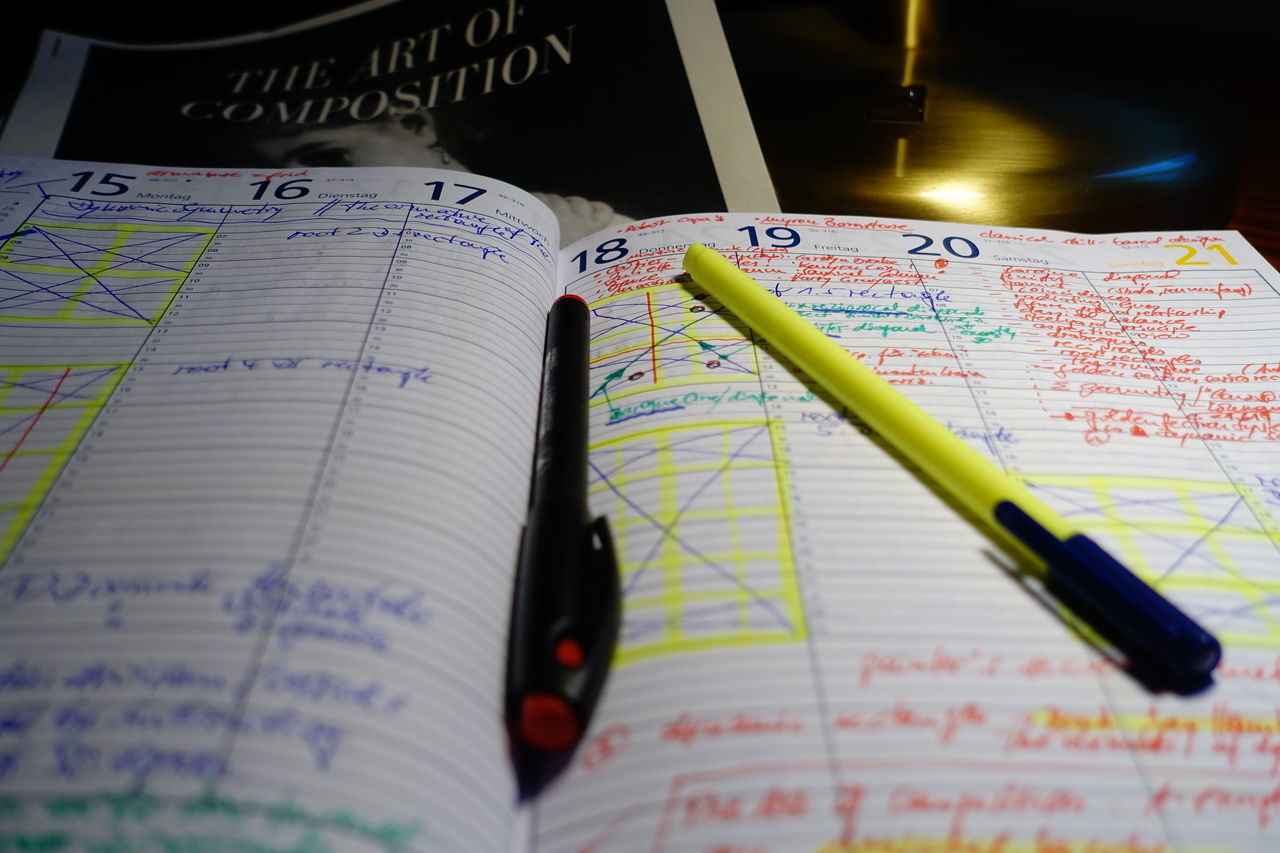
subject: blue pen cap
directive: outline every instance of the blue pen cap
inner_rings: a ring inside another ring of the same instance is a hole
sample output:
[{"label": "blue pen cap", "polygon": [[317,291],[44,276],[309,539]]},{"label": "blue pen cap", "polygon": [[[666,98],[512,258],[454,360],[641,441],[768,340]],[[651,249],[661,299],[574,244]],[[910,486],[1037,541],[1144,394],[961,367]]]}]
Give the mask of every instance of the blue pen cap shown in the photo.
[{"label": "blue pen cap", "polygon": [[1014,503],[1004,500],[995,507],[994,516],[999,523],[1045,561],[1048,569],[1045,585],[1050,592],[1126,656],[1131,673],[1152,688],[1191,692],[1207,686],[1222,654],[1220,643],[1186,614],[1127,569],[1087,536],[1077,534],[1061,541]]}]

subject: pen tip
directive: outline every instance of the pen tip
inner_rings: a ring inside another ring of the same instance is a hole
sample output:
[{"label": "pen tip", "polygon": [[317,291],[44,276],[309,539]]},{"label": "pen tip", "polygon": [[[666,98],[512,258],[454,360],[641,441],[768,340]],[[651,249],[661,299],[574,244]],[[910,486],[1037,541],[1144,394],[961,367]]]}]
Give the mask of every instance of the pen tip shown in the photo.
[{"label": "pen tip", "polygon": [[512,761],[515,772],[517,802],[523,803],[537,798],[546,787],[558,776],[566,770],[572,758],[572,750],[551,753],[536,749],[517,740],[511,744]]}]

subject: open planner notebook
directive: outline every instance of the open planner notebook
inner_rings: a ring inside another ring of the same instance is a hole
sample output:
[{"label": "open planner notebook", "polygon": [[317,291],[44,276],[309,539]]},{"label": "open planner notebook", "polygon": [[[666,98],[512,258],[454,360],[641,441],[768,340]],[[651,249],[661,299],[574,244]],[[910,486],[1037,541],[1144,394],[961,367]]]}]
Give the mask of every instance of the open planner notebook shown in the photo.
[{"label": "open planner notebook", "polygon": [[[1096,235],[853,217],[692,213],[614,227],[560,250],[555,217],[521,189],[470,174],[421,170],[204,171],[7,158],[0,167],[0,851],[701,851],[705,853],[1139,853],[1272,851],[1280,847],[1280,524],[1280,277],[1233,231]],[[690,242],[713,245],[1087,532],[1221,639],[1226,653],[1211,689],[1192,697],[1149,694],[1082,640],[943,499],[694,287],[675,280]],[[623,570],[624,618],[615,668],[574,765],[529,809],[517,809],[501,711],[508,606],[531,469],[546,309],[563,292],[581,295],[593,313],[590,475],[593,510],[609,515]]]}]

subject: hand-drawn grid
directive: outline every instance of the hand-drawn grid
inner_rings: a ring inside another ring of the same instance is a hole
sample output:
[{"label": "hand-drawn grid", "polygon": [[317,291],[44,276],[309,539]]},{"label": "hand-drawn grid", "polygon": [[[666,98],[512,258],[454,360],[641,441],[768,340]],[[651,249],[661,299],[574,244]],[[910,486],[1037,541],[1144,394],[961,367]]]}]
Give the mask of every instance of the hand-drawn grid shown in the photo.
[{"label": "hand-drawn grid", "polygon": [[590,489],[608,494],[605,504],[617,550],[624,591],[624,611],[618,659],[620,663],[701,648],[798,641],[805,637],[804,619],[793,564],[786,491],[780,484],[770,425],[763,420],[708,422],[632,432],[594,445],[590,454]]},{"label": "hand-drawn grid", "polygon": [[638,414],[617,402],[630,394],[653,391],[656,386],[671,387],[714,379],[757,382],[750,340],[717,314],[718,307],[710,307],[682,286],[674,285],[621,294],[593,303],[593,350],[603,354],[593,358],[591,372],[592,398],[601,399],[610,406],[611,422],[618,423]]},{"label": "hand-drawn grid", "polygon": [[[804,620],[792,560],[787,491],[777,459],[777,437],[765,417],[707,419],[634,430],[610,438],[592,447],[590,476],[593,495],[605,494],[624,584],[624,611],[619,661],[624,662],[700,648],[801,640],[804,636]],[[593,304],[592,402],[607,409],[610,426],[683,409],[692,383],[720,380],[726,385],[759,383],[751,342],[696,295],[675,285],[615,295]]]},{"label": "hand-drawn grid", "polygon": [[210,240],[215,230],[182,226],[105,223],[46,224],[30,223],[0,246],[0,321],[79,323],[136,326],[149,326],[157,322]]},{"label": "hand-drawn grid", "polygon": [[[1085,532],[1111,546],[1117,558],[1216,635],[1225,645],[1280,648],[1280,538],[1274,534],[1276,525],[1263,501],[1248,486],[1155,477],[1067,476],[1029,475],[1031,488]],[[1260,575],[1257,566],[1275,566],[1270,574]]]},{"label": "hand-drawn grid", "polygon": [[0,365],[0,564],[5,561],[31,516],[40,505],[56,477],[114,388],[127,364],[73,364],[60,366]]}]

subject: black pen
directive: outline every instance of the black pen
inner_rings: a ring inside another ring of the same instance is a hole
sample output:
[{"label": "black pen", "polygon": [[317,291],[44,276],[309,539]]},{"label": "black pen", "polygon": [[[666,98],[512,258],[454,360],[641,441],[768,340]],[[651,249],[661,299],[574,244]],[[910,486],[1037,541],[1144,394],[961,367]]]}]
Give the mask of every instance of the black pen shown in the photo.
[{"label": "black pen", "polygon": [[621,590],[613,547],[605,517],[591,518],[587,500],[589,309],[580,297],[563,295],[553,303],[547,322],[541,406],[528,513],[518,559],[508,650],[505,715],[521,799],[533,797],[568,761],[587,728],[614,654],[620,622]]}]

